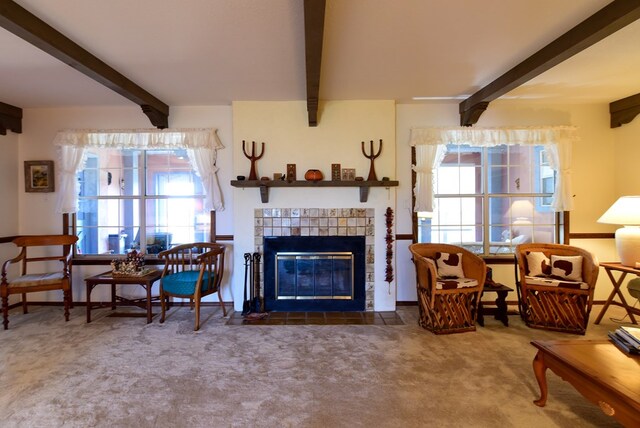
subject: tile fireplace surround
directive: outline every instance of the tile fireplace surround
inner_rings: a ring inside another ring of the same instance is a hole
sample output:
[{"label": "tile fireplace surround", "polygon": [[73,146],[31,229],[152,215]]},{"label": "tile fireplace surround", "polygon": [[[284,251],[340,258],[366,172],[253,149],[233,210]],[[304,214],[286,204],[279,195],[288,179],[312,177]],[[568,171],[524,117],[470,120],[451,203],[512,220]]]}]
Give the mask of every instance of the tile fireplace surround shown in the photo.
[{"label": "tile fireplace surround", "polygon": [[[373,311],[374,305],[374,248],[375,234],[374,219],[375,209],[371,208],[268,208],[254,210],[254,222],[255,232],[254,236],[255,250],[263,255],[263,237],[270,236],[365,236],[365,290],[366,296],[365,307],[367,311]],[[265,275],[261,274],[261,289],[263,290],[262,278]],[[262,265],[260,272],[264,273]]]}]

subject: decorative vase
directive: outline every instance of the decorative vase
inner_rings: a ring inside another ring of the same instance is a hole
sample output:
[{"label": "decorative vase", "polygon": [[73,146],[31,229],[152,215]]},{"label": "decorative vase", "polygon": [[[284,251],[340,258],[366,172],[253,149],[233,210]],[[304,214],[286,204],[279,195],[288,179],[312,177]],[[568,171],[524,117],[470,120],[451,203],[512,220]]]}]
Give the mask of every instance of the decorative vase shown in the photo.
[{"label": "decorative vase", "polygon": [[323,175],[321,171],[316,169],[309,169],[305,174],[305,180],[310,181],[319,181],[323,179]]}]

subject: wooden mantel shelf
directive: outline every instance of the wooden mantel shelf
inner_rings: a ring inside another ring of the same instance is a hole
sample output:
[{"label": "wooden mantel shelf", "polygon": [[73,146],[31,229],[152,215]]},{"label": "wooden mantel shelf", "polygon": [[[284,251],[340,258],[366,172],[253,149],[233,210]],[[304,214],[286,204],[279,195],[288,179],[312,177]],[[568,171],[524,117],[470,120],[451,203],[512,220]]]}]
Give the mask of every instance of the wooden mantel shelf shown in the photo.
[{"label": "wooden mantel shelf", "polygon": [[370,187],[395,187],[399,185],[398,181],[389,180],[385,181],[331,181],[327,180],[317,181],[311,181],[299,180],[295,181],[275,180],[231,180],[231,186],[241,188],[259,188],[262,203],[267,203],[269,198],[269,188],[274,187],[359,187],[360,191],[360,202],[367,202]]}]

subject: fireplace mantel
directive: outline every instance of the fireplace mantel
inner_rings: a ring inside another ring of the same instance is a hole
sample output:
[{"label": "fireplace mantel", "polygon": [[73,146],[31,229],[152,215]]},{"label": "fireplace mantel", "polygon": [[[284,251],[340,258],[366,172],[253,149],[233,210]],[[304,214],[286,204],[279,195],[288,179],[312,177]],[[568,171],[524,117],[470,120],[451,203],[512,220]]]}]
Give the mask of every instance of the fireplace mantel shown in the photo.
[{"label": "fireplace mantel", "polygon": [[269,199],[269,188],[274,187],[359,187],[360,191],[360,202],[367,202],[370,187],[397,187],[400,183],[394,180],[374,181],[354,181],[339,180],[331,181],[327,180],[315,181],[295,180],[297,181],[275,180],[231,180],[231,186],[241,188],[253,188],[257,187],[260,189],[261,203],[268,203]]}]

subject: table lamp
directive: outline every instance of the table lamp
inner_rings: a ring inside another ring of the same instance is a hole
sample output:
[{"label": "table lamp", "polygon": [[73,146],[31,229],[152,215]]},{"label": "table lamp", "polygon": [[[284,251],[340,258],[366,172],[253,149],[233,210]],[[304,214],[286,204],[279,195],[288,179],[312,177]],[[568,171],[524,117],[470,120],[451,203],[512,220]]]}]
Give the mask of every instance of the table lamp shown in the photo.
[{"label": "table lamp", "polygon": [[640,262],[640,196],[622,196],[596,221],[600,223],[624,225],[624,227],[617,229],[615,236],[616,246],[620,262],[625,266],[636,267],[636,262]]}]

